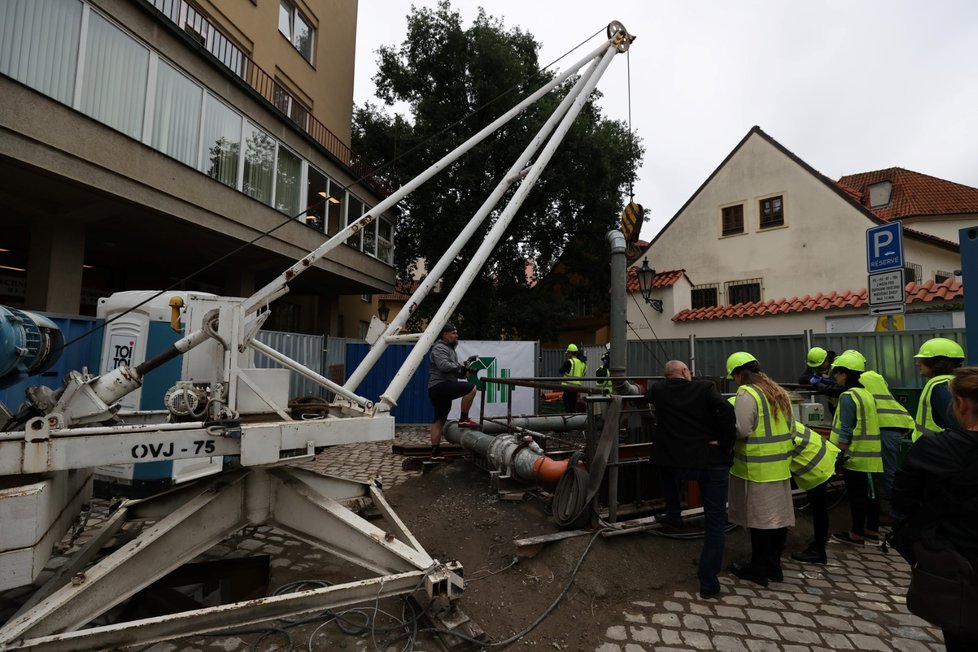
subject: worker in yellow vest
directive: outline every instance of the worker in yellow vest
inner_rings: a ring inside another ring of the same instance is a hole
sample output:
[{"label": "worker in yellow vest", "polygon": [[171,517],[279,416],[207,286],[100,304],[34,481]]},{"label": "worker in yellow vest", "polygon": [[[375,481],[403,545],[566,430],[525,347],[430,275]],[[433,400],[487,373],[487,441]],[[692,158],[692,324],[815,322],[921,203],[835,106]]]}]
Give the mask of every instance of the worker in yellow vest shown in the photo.
[{"label": "worker in yellow vest", "polygon": [[790,483],[790,457],[793,446],[791,405],[788,393],[760,370],[758,359],[746,352],[736,352],[727,358],[727,377],[735,381],[739,389],[734,403],[737,427],[728,497],[729,521],[749,529],[751,540],[751,557],[748,563],[733,563],[729,570],[739,578],[764,586],[770,581],[784,581],[780,560],[787,536],[787,528],[795,525],[795,518]]},{"label": "worker in yellow vest", "polygon": [[830,441],[843,451],[843,475],[849,500],[852,524],[848,531],[833,532],[833,540],[862,547],[867,539],[873,542],[880,540],[878,531],[880,504],[874,477],[883,472],[881,437],[875,400],[870,392],[859,384],[859,379],[865,368],[863,358],[854,352],[845,352],[837,357],[831,370],[835,383],[847,389],[840,397],[839,404],[833,419]]},{"label": "worker in yellow vest", "polygon": [[918,352],[914,357],[916,365],[922,377],[927,379],[918,403],[913,441],[925,434],[935,433],[957,425],[951,410],[951,396],[948,386],[949,381],[953,378],[953,371],[962,365],[965,357],[963,349],[956,341],[945,338],[933,338],[923,343]]},{"label": "worker in yellow vest", "polygon": [[[875,401],[881,436],[881,446],[884,470],[880,480],[879,490],[882,498],[888,499],[892,489],[894,476],[899,464],[899,455],[903,441],[910,438],[914,430],[914,419],[907,410],[892,394],[885,378],[874,370],[864,368],[859,378],[860,385],[869,391]],[[865,363],[865,357],[856,350],[845,352],[858,355]]]},{"label": "worker in yellow vest", "polygon": [[[566,379],[562,384],[566,387],[570,388],[575,387],[580,387],[583,382],[579,379],[585,375],[586,366],[578,347],[573,343],[568,345],[565,353],[566,359],[558,372]],[[577,411],[577,406],[578,392],[571,389],[564,389],[563,394],[563,403],[566,413],[572,413]]]},{"label": "worker in yellow vest", "polygon": [[805,563],[827,564],[826,548],[829,526],[827,494],[827,484],[835,472],[837,457],[840,451],[838,447],[800,422],[793,421],[793,446],[790,462],[790,472],[797,486],[806,492],[813,521],[813,538],[805,550],[790,554],[792,559]]},{"label": "worker in yellow vest", "polygon": [[810,348],[806,356],[806,367],[799,378],[798,383],[803,386],[810,387],[813,392],[826,396],[830,414],[834,413],[839,397],[844,390],[836,385],[829,376],[829,369],[836,356],[835,352],[817,346]]}]

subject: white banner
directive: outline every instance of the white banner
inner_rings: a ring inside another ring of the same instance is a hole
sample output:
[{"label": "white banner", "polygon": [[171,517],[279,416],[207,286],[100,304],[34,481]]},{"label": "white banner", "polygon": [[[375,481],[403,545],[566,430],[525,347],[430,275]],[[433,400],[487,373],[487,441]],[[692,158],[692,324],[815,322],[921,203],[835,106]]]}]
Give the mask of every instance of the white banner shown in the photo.
[{"label": "white banner", "polygon": [[[471,376],[466,380],[476,383],[479,389],[470,411],[470,417],[477,420],[481,413],[481,408],[484,394],[486,416],[506,416],[510,393],[512,393],[512,415],[517,416],[530,415],[534,414],[534,389],[525,387],[513,387],[509,385],[486,384],[481,381],[486,377],[501,378],[531,378],[535,376],[535,368],[536,342],[508,341],[474,341],[462,340],[456,348],[459,361],[464,362],[469,356],[477,356],[477,360],[471,365],[476,377]],[[455,401],[448,419],[458,419],[460,415],[460,401]]]}]

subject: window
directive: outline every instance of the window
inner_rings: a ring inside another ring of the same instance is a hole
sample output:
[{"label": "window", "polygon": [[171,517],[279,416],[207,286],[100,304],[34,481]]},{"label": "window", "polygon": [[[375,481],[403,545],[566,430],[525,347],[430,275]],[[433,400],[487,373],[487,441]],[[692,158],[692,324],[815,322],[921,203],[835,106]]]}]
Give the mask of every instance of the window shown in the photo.
[{"label": "window", "polygon": [[918,283],[922,282],[922,265],[910,262],[906,262],[903,268],[904,272],[904,284],[912,282]]},{"label": "window", "polygon": [[300,158],[281,144],[279,144],[276,168],[275,208],[288,215],[293,216],[300,212],[300,199],[302,163]]},{"label": "window", "polygon": [[91,12],[84,68],[80,110],[95,119],[135,139],[141,139],[145,104],[148,71],[149,51],[124,32],[95,12]]},{"label": "window", "polygon": [[[350,195],[346,227],[359,219],[367,209],[365,205],[357,198]],[[345,243],[357,249],[361,249],[361,242],[362,230],[354,232],[350,236]]]},{"label": "window", "polygon": [[719,288],[718,284],[695,285],[691,290],[691,308],[694,309],[710,307],[714,307],[719,305],[718,300]]},{"label": "window", "polygon": [[203,93],[200,87],[170,65],[160,59],[158,68],[156,96],[152,132],[152,146],[164,153],[190,166],[194,166],[197,159],[200,117]]},{"label": "window", "polygon": [[393,238],[393,225],[391,221],[381,216],[378,221],[378,234],[377,257],[380,260],[388,264],[393,264],[393,248],[392,244]]},{"label": "window", "polygon": [[870,185],[869,189],[870,207],[875,208],[884,207],[891,203],[892,184],[888,181],[886,181]]},{"label": "window", "polygon": [[945,281],[954,277],[954,274],[951,272],[940,270],[935,270],[934,277],[935,275],[935,282],[939,284]]},{"label": "window", "polygon": [[359,339],[365,339],[369,330],[370,322],[361,320],[359,323]]},{"label": "window", "polygon": [[237,174],[241,134],[241,117],[212,96],[208,95],[205,104],[205,114],[202,144],[202,162],[201,169],[210,176],[232,187],[237,187]]},{"label": "window", "polygon": [[52,0],[7,0],[0,3],[0,73],[7,75],[69,106],[73,101],[81,23],[82,4],[76,1]]},{"label": "window", "polygon": [[760,210],[760,228],[763,229],[784,225],[783,200],[783,196],[777,196],[760,200],[759,204]]},{"label": "window", "polygon": [[375,220],[366,225],[363,230],[363,244],[362,251],[367,254],[373,257],[376,257],[376,236],[378,220]]},{"label": "window", "polygon": [[273,89],[273,96],[272,100],[274,105],[305,131],[308,129],[308,124],[309,110],[297,101],[295,97],[280,84],[282,83],[277,81]]},{"label": "window", "polygon": [[271,204],[272,198],[273,174],[276,150],[276,141],[267,134],[250,123],[247,123],[245,142],[246,148],[244,160],[244,173],[242,191],[254,198],[267,204]]},{"label": "window", "polygon": [[731,206],[722,208],[722,236],[744,233],[743,204]]},{"label": "window", "polygon": [[314,31],[310,24],[292,3],[287,0],[280,0],[279,25],[279,30],[303,56],[307,61],[312,62]]},{"label": "window", "polygon": [[728,304],[733,305],[743,303],[753,303],[761,301],[761,279],[748,279],[750,280],[735,281],[726,283],[726,292]]},{"label": "window", "polygon": [[577,296],[576,301],[576,317],[583,318],[593,316],[593,310],[590,296],[582,295]]}]

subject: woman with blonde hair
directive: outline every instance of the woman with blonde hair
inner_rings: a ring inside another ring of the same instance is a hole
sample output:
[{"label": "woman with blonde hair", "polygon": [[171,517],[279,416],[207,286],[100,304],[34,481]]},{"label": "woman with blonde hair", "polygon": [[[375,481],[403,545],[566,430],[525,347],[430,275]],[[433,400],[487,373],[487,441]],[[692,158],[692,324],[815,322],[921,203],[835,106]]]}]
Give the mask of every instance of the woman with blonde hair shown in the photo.
[{"label": "woman with blonde hair", "polygon": [[748,581],[765,586],[771,581],[783,581],[780,559],[787,537],[787,528],[795,525],[795,519],[790,484],[790,459],[793,445],[791,404],[787,393],[761,370],[757,359],[748,352],[736,352],[727,359],[727,377],[735,381],[739,388],[735,399],[736,429],[728,497],[730,522],[750,529],[751,557],[749,562],[733,564],[730,569],[733,574]]}]

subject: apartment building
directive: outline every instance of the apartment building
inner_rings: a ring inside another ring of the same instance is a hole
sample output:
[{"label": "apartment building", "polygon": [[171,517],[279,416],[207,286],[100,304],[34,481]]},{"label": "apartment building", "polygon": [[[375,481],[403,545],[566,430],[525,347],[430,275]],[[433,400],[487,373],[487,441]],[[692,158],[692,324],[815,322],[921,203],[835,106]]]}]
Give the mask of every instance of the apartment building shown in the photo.
[{"label": "apartment building", "polygon": [[[119,290],[176,288],[247,297],[380,201],[386,193],[350,148],[357,1],[346,0],[4,0],[0,11],[0,304],[63,314],[93,314],[97,298]],[[347,305],[363,305],[362,297],[394,290],[394,216],[385,214],[291,283],[291,293],[276,302],[269,328],[356,337],[363,315],[344,315],[340,297],[357,299]]]}]

